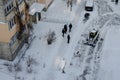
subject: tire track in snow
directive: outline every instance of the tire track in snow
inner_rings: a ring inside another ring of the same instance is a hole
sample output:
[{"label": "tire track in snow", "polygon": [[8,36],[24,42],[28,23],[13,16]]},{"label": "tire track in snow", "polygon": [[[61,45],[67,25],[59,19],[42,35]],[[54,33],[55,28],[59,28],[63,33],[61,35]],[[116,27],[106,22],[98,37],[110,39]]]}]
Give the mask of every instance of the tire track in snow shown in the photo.
[{"label": "tire track in snow", "polygon": [[[101,54],[103,43],[104,45],[104,39],[107,32],[110,27],[108,26],[110,26],[112,22],[110,21],[114,20],[114,18],[118,17],[116,18],[120,18],[120,16],[115,14],[112,14],[110,20],[104,25],[101,33],[103,35],[101,37],[103,38],[100,40],[99,41],[96,48],[94,60],[94,69],[93,73],[94,79],[92,80],[97,80],[97,75],[99,71],[100,64],[101,56],[102,52]],[[118,21],[117,21],[119,25],[119,20],[120,19],[115,19],[118,20]],[[113,25],[114,25],[114,24],[113,23]]]},{"label": "tire track in snow", "polygon": [[[87,63],[83,72],[83,74],[81,74],[83,80],[93,80],[95,76],[93,76],[94,72],[93,74],[94,68],[93,69],[94,65],[94,61],[95,51],[94,53],[95,49],[97,46],[95,48],[91,47],[90,48],[88,55],[88,57],[86,61],[86,63]],[[102,17],[98,20],[97,26],[98,24],[98,31],[99,29],[101,33],[101,30],[104,26],[109,20],[111,17],[110,16],[112,15],[106,15]],[[100,37],[98,41],[96,44],[97,45],[100,40]],[[99,45],[99,50],[101,48]],[[101,42],[101,44],[102,44],[102,43]],[[96,53],[97,53],[97,52],[96,51]],[[95,66],[96,66],[96,65],[95,64]]]},{"label": "tire track in snow", "polygon": [[[111,14],[113,15],[106,15],[101,18],[99,22],[99,24],[104,23],[101,25],[99,25],[100,32],[101,34],[100,33],[101,37],[100,35],[101,39],[100,37],[97,43],[93,53],[93,57],[94,57],[92,62],[93,66],[91,68],[91,76],[94,77],[90,79],[93,80],[97,80],[97,74],[99,70],[101,56],[102,46],[103,45],[105,36],[107,32],[110,27],[107,25],[111,23],[111,20],[115,18],[116,16],[116,14]],[[89,79],[90,78],[86,79],[89,80]],[[120,16],[119,15],[119,17],[120,17]],[[104,17],[104,18],[103,19],[103,17]],[[102,19],[102,20],[101,21],[101,19]]]},{"label": "tire track in snow", "polygon": [[[83,72],[76,78],[79,80],[94,80],[92,79],[96,76],[93,76],[94,73],[93,72],[94,68],[93,70],[94,65],[93,67],[94,61],[94,57],[96,53],[98,53],[97,51],[95,54],[94,50],[95,52],[96,46],[95,48],[91,47],[90,46],[88,53],[87,53],[84,51],[83,53],[87,55],[87,58],[82,58],[85,60],[80,63],[85,65],[81,65],[83,66],[82,70],[83,68]],[[102,17],[100,17],[100,19],[98,21],[97,25],[98,29],[100,29],[101,30],[107,22],[111,19],[111,15],[106,15]],[[99,40],[96,44],[97,45],[98,44],[99,49],[98,47],[99,51],[102,47],[102,45],[103,41]],[[86,33],[88,29],[89,30],[88,28],[83,35],[83,37],[86,37]]]}]

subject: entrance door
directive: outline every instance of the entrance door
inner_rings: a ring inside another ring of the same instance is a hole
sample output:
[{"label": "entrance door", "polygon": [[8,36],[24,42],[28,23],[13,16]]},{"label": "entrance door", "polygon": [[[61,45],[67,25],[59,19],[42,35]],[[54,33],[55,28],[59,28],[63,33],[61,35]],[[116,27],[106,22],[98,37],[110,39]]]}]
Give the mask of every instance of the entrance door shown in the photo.
[{"label": "entrance door", "polygon": [[41,13],[38,13],[38,19],[40,22],[41,17]]},{"label": "entrance door", "polygon": [[39,20],[40,22],[41,17],[41,13],[39,12],[37,12],[36,15],[36,24]]}]

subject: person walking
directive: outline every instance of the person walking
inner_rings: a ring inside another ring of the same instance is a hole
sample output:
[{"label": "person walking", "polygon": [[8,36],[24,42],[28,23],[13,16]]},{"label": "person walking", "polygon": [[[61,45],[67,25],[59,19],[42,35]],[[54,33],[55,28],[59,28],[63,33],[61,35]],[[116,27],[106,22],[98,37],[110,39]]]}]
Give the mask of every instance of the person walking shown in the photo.
[{"label": "person walking", "polygon": [[118,4],[118,0],[115,0],[116,6]]},{"label": "person walking", "polygon": [[65,23],[64,28],[64,32],[66,35],[67,31],[67,25]]},{"label": "person walking", "polygon": [[70,1],[68,0],[67,1],[67,7],[69,7],[69,5]]},{"label": "person walking", "polygon": [[62,35],[64,38],[65,29],[63,27],[62,31]]},{"label": "person walking", "polygon": [[70,22],[69,27],[69,32],[71,32],[72,24]]},{"label": "person walking", "polygon": [[70,2],[70,9],[72,12],[72,0]]},{"label": "person walking", "polygon": [[70,35],[68,33],[67,40],[68,45],[70,42]]}]

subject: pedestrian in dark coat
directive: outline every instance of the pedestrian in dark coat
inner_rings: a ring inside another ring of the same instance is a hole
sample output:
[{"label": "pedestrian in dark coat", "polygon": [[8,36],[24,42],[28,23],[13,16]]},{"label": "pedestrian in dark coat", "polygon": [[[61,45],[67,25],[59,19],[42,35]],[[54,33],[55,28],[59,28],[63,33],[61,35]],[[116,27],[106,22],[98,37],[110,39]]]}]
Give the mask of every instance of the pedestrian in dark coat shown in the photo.
[{"label": "pedestrian in dark coat", "polygon": [[64,38],[65,29],[63,27],[62,31],[62,35]]},{"label": "pedestrian in dark coat", "polygon": [[64,28],[64,32],[66,35],[67,31],[67,25],[65,23]]},{"label": "pedestrian in dark coat", "polygon": [[118,4],[118,0],[115,0],[115,3]]},{"label": "pedestrian in dark coat", "polygon": [[72,24],[70,22],[69,27],[69,32],[71,32]]},{"label": "pedestrian in dark coat", "polygon": [[67,3],[67,7],[69,7],[69,5],[70,1],[68,0]]},{"label": "pedestrian in dark coat", "polygon": [[67,40],[68,45],[70,42],[70,35],[68,33]]}]

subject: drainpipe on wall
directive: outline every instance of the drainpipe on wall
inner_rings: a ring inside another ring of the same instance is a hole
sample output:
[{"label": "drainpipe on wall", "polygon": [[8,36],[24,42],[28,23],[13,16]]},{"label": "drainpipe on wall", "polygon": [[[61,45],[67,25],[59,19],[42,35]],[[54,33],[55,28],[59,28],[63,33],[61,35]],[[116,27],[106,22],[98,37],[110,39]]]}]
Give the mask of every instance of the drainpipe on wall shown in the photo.
[{"label": "drainpipe on wall", "polygon": [[13,60],[13,55],[12,50],[10,45],[8,44],[9,45],[10,53],[11,59],[9,60]]}]

